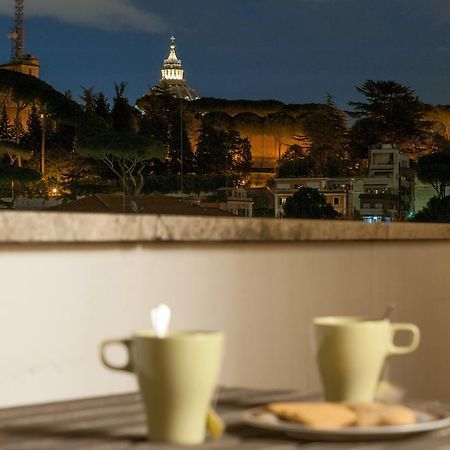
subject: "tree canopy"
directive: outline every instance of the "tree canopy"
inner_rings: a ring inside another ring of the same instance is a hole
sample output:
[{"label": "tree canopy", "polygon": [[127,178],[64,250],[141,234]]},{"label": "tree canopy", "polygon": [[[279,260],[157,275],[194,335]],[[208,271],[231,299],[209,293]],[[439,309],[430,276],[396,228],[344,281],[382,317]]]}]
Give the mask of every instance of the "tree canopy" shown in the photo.
[{"label": "tree canopy", "polygon": [[423,118],[426,107],[418,98],[413,89],[393,81],[382,81],[366,80],[362,86],[356,88],[359,93],[364,96],[366,101],[352,101],[348,103],[355,110],[349,114],[357,119],[352,129],[351,136],[351,146],[355,155],[366,157],[368,148],[379,143],[393,143],[399,145],[414,146],[425,138],[427,125]]},{"label": "tree canopy", "polygon": [[327,203],[325,198],[317,189],[305,187],[301,187],[292,197],[287,198],[284,210],[285,217],[290,218],[328,219],[335,219],[340,216],[333,208],[332,206]]},{"label": "tree canopy", "polygon": [[309,156],[305,156],[307,157],[292,159],[294,160],[286,160],[282,159],[279,163],[277,167],[276,172],[277,177],[283,178],[296,177],[306,177],[311,176],[314,166],[313,159]]},{"label": "tree canopy", "polygon": [[163,159],[165,154],[165,149],[161,143],[145,136],[133,133],[116,133],[112,132],[80,139],[78,147],[78,153],[83,156],[92,158],[102,160],[120,182],[124,191],[128,195],[138,195],[141,191],[144,185],[144,170],[148,168],[149,162],[153,159]]},{"label": "tree canopy", "polygon": [[40,173],[31,169],[18,167],[14,165],[9,164],[5,164],[0,162],[0,180],[4,182],[34,182],[40,180]]},{"label": "tree canopy", "polygon": [[297,144],[293,144],[288,147],[284,153],[281,158],[281,160],[287,160],[291,161],[295,159],[304,157],[305,156],[305,152],[303,148],[303,147]]},{"label": "tree canopy", "polygon": [[73,124],[80,123],[82,111],[78,104],[43,81],[32,76],[13,71],[0,69],[0,92],[7,92],[11,97],[13,101],[21,101],[26,102],[31,105],[34,102],[38,101],[41,105],[45,105],[48,114],[51,114],[60,121]]},{"label": "tree canopy", "polygon": [[424,182],[431,184],[436,191],[438,199],[442,200],[446,195],[446,190],[449,185],[450,187],[450,149],[447,148],[446,151],[438,152],[423,156],[418,161],[418,178]]},{"label": "tree canopy", "polygon": [[315,166],[315,173],[319,175],[327,175],[327,168],[330,160],[338,158],[344,158],[347,144],[347,123],[345,113],[336,106],[331,96],[327,95],[324,107],[313,112],[305,117],[304,122],[305,133],[312,142],[310,154]]},{"label": "tree canopy", "polygon": [[422,210],[417,213],[412,221],[419,222],[431,222],[450,223],[450,196],[446,196],[442,198],[433,197]]},{"label": "tree canopy", "polygon": [[248,173],[251,168],[252,157],[250,141],[246,138],[242,138],[238,132],[233,130],[229,131],[212,127],[208,125],[203,125],[199,131],[197,146],[196,161],[199,174],[219,174]]}]

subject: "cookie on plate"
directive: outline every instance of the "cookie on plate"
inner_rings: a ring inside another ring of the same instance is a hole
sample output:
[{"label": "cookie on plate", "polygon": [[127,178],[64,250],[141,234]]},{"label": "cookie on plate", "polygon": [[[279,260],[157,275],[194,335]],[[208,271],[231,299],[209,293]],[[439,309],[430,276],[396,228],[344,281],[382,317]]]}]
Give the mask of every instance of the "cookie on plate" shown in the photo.
[{"label": "cookie on plate", "polygon": [[382,421],[382,405],[378,403],[363,403],[359,404],[349,404],[348,406],[355,412],[357,417],[354,425],[358,427],[375,427],[380,425]]},{"label": "cookie on plate", "polygon": [[414,413],[411,409],[401,405],[389,405],[377,403],[365,403],[361,404],[351,404],[347,405],[358,415],[354,426],[364,427],[406,425],[415,423],[416,421]]},{"label": "cookie on plate", "polygon": [[391,426],[400,425],[405,425],[412,424],[416,422],[416,418],[413,411],[409,408],[401,405],[385,405],[383,412],[383,418],[382,425],[393,425]]},{"label": "cookie on plate", "polygon": [[286,403],[274,403],[267,405],[266,409],[281,418],[289,421],[296,422],[314,428],[341,428],[353,425],[357,418],[355,411],[345,405],[334,403],[323,402],[315,403],[302,403],[288,402]]}]

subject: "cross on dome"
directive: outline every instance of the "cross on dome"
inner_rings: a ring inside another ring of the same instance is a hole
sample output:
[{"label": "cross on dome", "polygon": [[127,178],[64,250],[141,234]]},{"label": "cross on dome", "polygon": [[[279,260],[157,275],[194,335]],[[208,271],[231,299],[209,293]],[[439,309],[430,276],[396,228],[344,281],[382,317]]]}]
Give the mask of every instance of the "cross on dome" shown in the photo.
[{"label": "cross on dome", "polygon": [[175,36],[172,35],[170,39],[173,45],[174,43],[175,45],[175,40],[176,40]]}]

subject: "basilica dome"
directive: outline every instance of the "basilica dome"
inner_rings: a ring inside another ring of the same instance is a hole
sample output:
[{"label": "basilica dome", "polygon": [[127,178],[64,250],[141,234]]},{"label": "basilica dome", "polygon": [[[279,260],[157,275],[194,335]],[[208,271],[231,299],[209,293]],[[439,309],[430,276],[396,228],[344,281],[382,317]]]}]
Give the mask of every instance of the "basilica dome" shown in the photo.
[{"label": "basilica dome", "polygon": [[164,61],[161,71],[161,78],[158,84],[152,88],[147,94],[157,94],[161,92],[165,92],[177,98],[183,99],[188,101],[195,100],[200,98],[196,91],[187,85],[181,60],[176,56],[176,50],[175,37],[172,36],[168,57]]}]

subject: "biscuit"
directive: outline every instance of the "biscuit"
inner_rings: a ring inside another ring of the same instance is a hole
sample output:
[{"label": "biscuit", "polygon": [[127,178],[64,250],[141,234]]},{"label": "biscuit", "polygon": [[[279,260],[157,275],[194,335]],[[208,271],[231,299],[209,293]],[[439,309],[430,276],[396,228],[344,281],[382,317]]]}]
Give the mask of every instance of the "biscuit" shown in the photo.
[{"label": "biscuit", "polygon": [[376,403],[363,403],[361,404],[349,404],[348,406],[355,412],[357,417],[354,425],[358,427],[372,427],[379,426],[381,422],[382,418],[381,410],[383,405]]},{"label": "biscuit", "polygon": [[356,426],[361,427],[386,426],[405,425],[412,424],[416,422],[415,416],[412,410],[402,405],[386,405],[378,403],[368,403],[366,404],[349,404],[348,406],[356,413],[357,417],[355,424]]},{"label": "biscuit", "polygon": [[357,419],[357,415],[352,409],[345,405],[341,404],[324,402],[322,403],[273,403],[268,405],[266,409],[283,419],[299,423],[314,428],[341,428],[353,425]]},{"label": "biscuit", "polygon": [[398,425],[406,425],[415,423],[416,419],[414,413],[411,409],[401,405],[385,405],[383,413],[382,425],[389,425],[393,426]]}]

